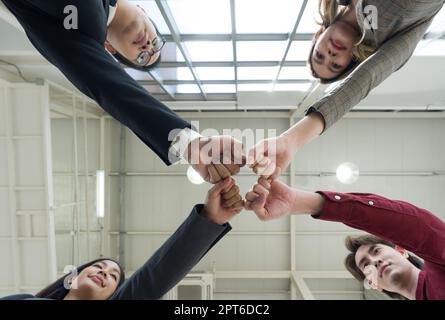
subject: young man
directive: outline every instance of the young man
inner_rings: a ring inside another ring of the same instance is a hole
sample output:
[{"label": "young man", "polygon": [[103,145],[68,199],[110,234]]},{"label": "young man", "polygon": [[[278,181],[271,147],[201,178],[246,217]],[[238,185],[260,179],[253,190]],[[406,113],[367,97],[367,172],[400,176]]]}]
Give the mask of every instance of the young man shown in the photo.
[{"label": "young man", "polygon": [[[373,194],[346,194],[331,192],[306,192],[291,188],[277,180],[260,178],[252,190],[246,194],[246,208],[254,211],[261,220],[268,220],[295,214],[307,214],[321,220],[340,222],[354,228],[368,232],[375,235],[348,240],[347,246],[351,253],[345,261],[348,269],[359,279],[367,278],[369,284],[375,289],[397,294],[405,298],[420,300],[445,299],[445,222],[426,210],[402,201],[392,200]],[[423,266],[415,261],[409,251],[424,259]]]},{"label": "young man", "polygon": [[[143,9],[125,0],[1,0],[21,24],[31,42],[42,55],[62,72],[78,89],[98,103],[103,109],[120,122],[129,128],[168,165],[177,162],[182,157],[186,158],[194,167],[208,182],[215,183],[228,176],[238,173],[243,161],[240,144],[231,137],[216,136],[206,140],[191,129],[190,124],[181,118],[163,104],[155,99],[124,71],[122,67],[114,60],[110,53],[125,64],[144,70],[153,66],[159,59],[163,41],[155,26]],[[214,154],[209,158],[202,149],[208,142],[223,146],[222,151]],[[220,154],[224,153],[235,152],[230,163]]]}]

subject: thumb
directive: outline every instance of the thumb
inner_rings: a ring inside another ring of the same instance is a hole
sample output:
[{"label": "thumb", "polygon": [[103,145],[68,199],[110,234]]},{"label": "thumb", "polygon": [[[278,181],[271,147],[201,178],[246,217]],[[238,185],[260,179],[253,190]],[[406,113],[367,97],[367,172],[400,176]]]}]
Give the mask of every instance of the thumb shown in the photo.
[{"label": "thumb", "polygon": [[251,207],[255,212],[264,210],[264,207],[266,203],[267,197],[265,194],[259,194],[259,196],[252,202]]},{"label": "thumb", "polygon": [[209,191],[209,195],[212,197],[219,196],[223,190],[227,188],[232,182],[234,180],[230,177],[228,177],[215,184]]},{"label": "thumb", "polygon": [[252,167],[256,162],[261,161],[264,157],[264,155],[267,151],[267,141],[263,140],[250,149],[249,152],[247,160],[247,164]]}]

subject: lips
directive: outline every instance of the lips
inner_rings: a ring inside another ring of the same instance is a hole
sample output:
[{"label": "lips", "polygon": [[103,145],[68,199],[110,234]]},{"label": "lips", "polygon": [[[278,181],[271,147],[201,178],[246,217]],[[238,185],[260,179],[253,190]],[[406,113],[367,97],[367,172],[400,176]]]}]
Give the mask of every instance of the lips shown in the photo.
[{"label": "lips", "polygon": [[333,40],[331,39],[330,41],[333,47],[337,50],[346,50],[346,48],[342,42],[337,40]]},{"label": "lips", "polygon": [[387,264],[382,267],[381,266],[380,273],[380,277],[382,277],[385,271],[391,264],[389,263]]},{"label": "lips", "polygon": [[90,280],[91,278],[93,282],[94,280],[94,282],[102,287],[103,287],[103,285],[104,283],[102,278],[98,276],[94,275],[92,276],[90,276]]}]

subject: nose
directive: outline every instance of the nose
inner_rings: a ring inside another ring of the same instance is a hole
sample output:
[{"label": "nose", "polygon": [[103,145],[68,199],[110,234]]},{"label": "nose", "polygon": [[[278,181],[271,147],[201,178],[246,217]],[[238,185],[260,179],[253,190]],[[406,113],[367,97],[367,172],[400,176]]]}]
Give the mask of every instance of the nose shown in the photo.
[{"label": "nose", "polygon": [[328,52],[329,56],[333,57],[337,56],[337,54],[334,50],[330,49],[328,49]]}]

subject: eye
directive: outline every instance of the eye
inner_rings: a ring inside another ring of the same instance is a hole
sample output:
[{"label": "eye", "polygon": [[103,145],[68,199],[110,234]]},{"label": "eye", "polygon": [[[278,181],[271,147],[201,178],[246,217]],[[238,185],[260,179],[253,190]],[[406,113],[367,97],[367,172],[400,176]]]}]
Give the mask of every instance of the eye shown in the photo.
[{"label": "eye", "polygon": [[343,67],[335,63],[333,63],[332,66],[334,69],[340,69]]},{"label": "eye", "polygon": [[102,266],[100,264],[96,264],[92,266],[99,268],[100,269],[102,269]]},{"label": "eye", "polygon": [[114,274],[111,275],[116,282],[117,282],[117,276]]},{"label": "eye", "polygon": [[380,252],[380,248],[375,248],[374,253],[374,254],[378,254]]},{"label": "eye", "polygon": [[318,51],[316,51],[315,54],[317,59],[322,60],[324,59],[324,55],[323,55]]}]

